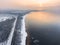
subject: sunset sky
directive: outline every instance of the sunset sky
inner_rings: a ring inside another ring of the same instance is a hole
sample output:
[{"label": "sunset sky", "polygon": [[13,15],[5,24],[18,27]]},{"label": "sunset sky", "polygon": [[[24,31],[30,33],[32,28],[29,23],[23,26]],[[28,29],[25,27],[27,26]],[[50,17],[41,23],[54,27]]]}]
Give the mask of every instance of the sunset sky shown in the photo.
[{"label": "sunset sky", "polygon": [[[57,10],[58,13],[58,10],[60,10],[60,0],[0,0],[0,9],[23,9],[24,10],[24,9],[38,9],[38,10],[48,10],[49,12],[53,10],[56,11]],[[28,17],[29,20],[35,20],[39,22],[39,20],[43,22],[54,22],[57,21],[60,17],[59,18],[55,16],[54,16],[54,14],[46,13],[45,12],[41,13],[41,12],[38,12],[38,13],[31,13],[31,14],[30,13]],[[55,9],[56,9],[56,10]],[[58,9],[58,10],[57,9]],[[37,15],[38,14],[38,15]],[[45,15],[45,16],[44,15]],[[53,15],[53,16],[52,16]],[[56,19],[57,19],[57,20]]]},{"label": "sunset sky", "polygon": [[[3,8],[1,9],[11,8],[15,9],[13,8],[20,9],[24,9],[22,8],[26,9],[46,9],[44,8],[51,6],[49,7],[54,6],[60,6],[60,0],[0,0],[0,9]],[[42,7],[43,8],[41,8],[41,7]]]}]

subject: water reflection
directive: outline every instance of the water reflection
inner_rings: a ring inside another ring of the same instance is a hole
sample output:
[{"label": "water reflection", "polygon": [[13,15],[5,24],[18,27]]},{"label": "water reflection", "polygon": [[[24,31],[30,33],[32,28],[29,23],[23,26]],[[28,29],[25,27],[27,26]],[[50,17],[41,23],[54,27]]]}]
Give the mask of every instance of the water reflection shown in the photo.
[{"label": "water reflection", "polygon": [[27,33],[28,33],[27,41],[27,45],[60,45],[60,26],[59,28],[60,24],[59,26],[60,22],[59,19],[60,21],[60,16],[58,16],[52,13],[42,12],[31,12],[31,13],[27,15],[26,20]]},{"label": "water reflection", "polygon": [[27,25],[28,24],[33,23],[34,25],[34,23],[39,24],[43,23],[41,24],[49,23],[47,24],[51,23],[55,23],[60,22],[59,19],[60,21],[60,16],[52,13],[42,12],[31,12],[31,13],[27,15],[26,20]]}]

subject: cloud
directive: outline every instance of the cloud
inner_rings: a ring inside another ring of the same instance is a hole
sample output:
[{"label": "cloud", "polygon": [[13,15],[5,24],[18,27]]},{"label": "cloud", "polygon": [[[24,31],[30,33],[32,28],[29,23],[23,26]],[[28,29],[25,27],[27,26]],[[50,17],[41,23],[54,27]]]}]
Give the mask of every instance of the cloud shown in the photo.
[{"label": "cloud", "polygon": [[60,4],[57,5],[48,7],[45,8],[45,12],[53,13],[54,14],[60,15]]}]

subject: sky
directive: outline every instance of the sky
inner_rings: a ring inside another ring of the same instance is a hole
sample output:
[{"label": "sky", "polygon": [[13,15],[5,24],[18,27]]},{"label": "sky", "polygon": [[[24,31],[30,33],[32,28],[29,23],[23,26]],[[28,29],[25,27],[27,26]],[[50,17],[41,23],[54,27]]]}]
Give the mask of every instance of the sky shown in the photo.
[{"label": "sky", "polygon": [[9,8],[18,9],[46,9],[46,7],[50,8],[48,7],[60,6],[60,0],[0,0],[0,9],[5,9]]},{"label": "sky", "polygon": [[[0,0],[0,9],[23,9],[24,10],[24,9],[35,9],[36,10],[37,9],[37,10],[46,10],[47,12],[52,12],[53,11],[53,12],[55,11],[60,13],[60,0]],[[56,19],[58,20],[60,17],[58,19],[56,17],[54,14],[51,14],[49,13],[48,15],[47,13],[40,13],[40,12],[39,13],[32,13],[32,14],[29,14],[28,19],[31,19],[33,21],[33,20],[36,20],[36,22],[39,21],[39,20],[43,22],[54,22],[54,20],[56,21]],[[54,15],[53,17],[52,15]],[[37,18],[36,15],[37,15]],[[44,16],[44,15],[46,15]],[[38,15],[37,14],[38,14]],[[42,18],[41,18],[42,17]]]}]

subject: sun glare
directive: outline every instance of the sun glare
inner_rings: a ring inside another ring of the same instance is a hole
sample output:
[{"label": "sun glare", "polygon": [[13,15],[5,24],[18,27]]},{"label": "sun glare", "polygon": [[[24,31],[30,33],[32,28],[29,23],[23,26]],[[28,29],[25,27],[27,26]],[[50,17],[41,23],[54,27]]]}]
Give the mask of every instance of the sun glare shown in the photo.
[{"label": "sun glare", "polygon": [[38,3],[40,4],[47,3],[48,3],[52,0],[34,0]]},{"label": "sun glare", "polygon": [[39,3],[46,3],[50,1],[51,0],[38,0]]},{"label": "sun glare", "polygon": [[53,0],[34,0],[32,1],[36,1],[35,2],[40,4],[40,6],[43,6],[43,4],[49,3]]}]

